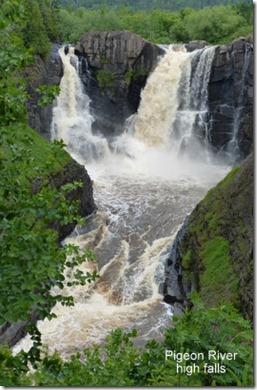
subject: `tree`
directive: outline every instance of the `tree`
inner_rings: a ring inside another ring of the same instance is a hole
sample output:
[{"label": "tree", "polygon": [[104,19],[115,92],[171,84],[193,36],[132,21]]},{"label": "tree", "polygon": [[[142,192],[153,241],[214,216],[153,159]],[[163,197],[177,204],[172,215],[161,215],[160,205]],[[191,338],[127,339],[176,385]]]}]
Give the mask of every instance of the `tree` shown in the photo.
[{"label": "tree", "polygon": [[204,39],[210,44],[219,44],[228,42],[241,35],[247,35],[251,33],[251,26],[249,26],[244,18],[236,13],[231,6],[219,6],[215,7],[206,7],[199,11],[195,11],[187,16],[185,19],[186,29],[191,40]]},{"label": "tree", "polygon": [[26,5],[26,9],[29,16],[27,20],[27,25],[24,32],[25,43],[27,47],[32,47],[36,53],[42,56],[42,57],[46,57],[49,52],[51,46],[43,19],[40,7],[38,0],[27,0]]}]

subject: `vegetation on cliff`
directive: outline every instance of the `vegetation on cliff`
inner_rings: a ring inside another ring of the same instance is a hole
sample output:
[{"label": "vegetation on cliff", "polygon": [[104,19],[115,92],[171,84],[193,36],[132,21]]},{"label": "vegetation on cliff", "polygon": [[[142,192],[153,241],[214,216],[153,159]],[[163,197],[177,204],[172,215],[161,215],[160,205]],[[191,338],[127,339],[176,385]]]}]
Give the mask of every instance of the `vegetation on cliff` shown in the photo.
[{"label": "vegetation on cliff", "polygon": [[253,156],[251,155],[242,165],[235,168],[214,188],[210,190],[206,196],[197,206],[190,216],[185,236],[179,246],[178,251],[181,255],[183,271],[183,283],[191,289],[196,289],[206,304],[212,306],[221,301],[226,302],[232,302],[244,313],[247,318],[253,319]]}]

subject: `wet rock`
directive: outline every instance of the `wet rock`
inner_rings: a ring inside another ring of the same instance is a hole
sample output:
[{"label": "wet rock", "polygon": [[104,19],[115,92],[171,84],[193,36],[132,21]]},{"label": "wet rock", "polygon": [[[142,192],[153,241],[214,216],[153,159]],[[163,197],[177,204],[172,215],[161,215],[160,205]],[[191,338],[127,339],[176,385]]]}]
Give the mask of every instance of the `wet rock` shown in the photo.
[{"label": "wet rock", "polygon": [[238,38],[230,44],[217,46],[215,50],[208,90],[209,94],[210,130],[211,144],[219,150],[225,148],[227,143],[231,140],[234,134],[236,138],[241,158],[244,158],[251,153],[253,146],[253,51],[251,43],[245,38]]},{"label": "wet rock", "polygon": [[181,256],[179,248],[179,245],[184,236],[186,229],[188,221],[188,216],[184,222],[177,235],[172,246],[170,254],[166,260],[165,269],[165,278],[163,286],[163,293],[165,302],[171,304],[177,303],[184,304],[186,297],[186,292],[183,285],[182,281],[183,277],[182,275]]}]

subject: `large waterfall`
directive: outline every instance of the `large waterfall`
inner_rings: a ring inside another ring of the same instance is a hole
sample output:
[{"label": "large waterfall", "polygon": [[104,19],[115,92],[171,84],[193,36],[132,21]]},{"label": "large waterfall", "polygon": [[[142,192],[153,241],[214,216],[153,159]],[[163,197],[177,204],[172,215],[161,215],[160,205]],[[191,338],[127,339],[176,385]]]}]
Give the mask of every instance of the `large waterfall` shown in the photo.
[{"label": "large waterfall", "polygon": [[[79,64],[71,49],[67,55],[60,51],[65,71],[61,83],[61,92],[54,109],[52,138],[62,138],[73,157],[85,165],[94,182],[94,196],[98,209],[97,214],[89,220],[85,227],[78,227],[66,241],[78,244],[82,251],[85,247],[91,247],[97,256],[94,264],[84,264],[85,269],[97,268],[101,277],[95,284],[82,287],[68,288],[64,293],[75,295],[75,307],[65,307],[58,305],[54,308],[57,318],[50,321],[46,320],[38,324],[43,337],[43,342],[49,345],[50,350],[58,349],[63,357],[100,341],[114,328],[120,326],[127,330],[135,327],[138,331],[137,344],[142,345],[150,338],[160,338],[162,327],[171,325],[173,308],[162,301],[161,286],[164,279],[164,263],[173,240],[184,219],[212,185],[226,174],[226,167],[213,164],[208,145],[208,134],[205,120],[208,114],[206,106],[208,77],[214,49],[208,48],[192,53],[187,53],[182,50],[175,51],[171,46],[150,77],[142,94],[138,113],[128,119],[123,134],[111,140],[92,133],[91,126],[94,119],[90,111],[90,101],[83,89],[78,73]],[[25,339],[15,349],[24,347],[29,340]],[[191,159],[195,155],[202,157]]]}]

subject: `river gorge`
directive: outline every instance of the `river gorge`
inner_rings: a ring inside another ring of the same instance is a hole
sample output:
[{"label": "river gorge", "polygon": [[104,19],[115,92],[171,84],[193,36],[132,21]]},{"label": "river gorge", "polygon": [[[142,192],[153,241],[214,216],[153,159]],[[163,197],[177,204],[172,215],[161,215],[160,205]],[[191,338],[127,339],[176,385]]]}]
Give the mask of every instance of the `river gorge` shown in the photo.
[{"label": "river gorge", "polygon": [[[86,167],[94,183],[94,197],[97,208],[96,214],[88,217],[86,226],[76,228],[64,242],[77,244],[82,251],[89,246],[95,254],[95,261],[83,264],[82,271],[98,270],[100,277],[95,283],[77,287],[66,287],[65,294],[72,294],[75,299],[75,307],[57,306],[53,309],[58,318],[38,322],[38,327],[42,335],[42,341],[52,350],[57,349],[64,358],[95,343],[102,342],[112,329],[119,327],[129,330],[134,328],[138,330],[137,345],[144,345],[149,338],[162,338],[162,329],[166,326],[171,326],[174,307],[163,302],[163,287],[165,263],[177,232],[184,220],[212,186],[216,184],[229,170],[228,164],[213,153],[209,142],[206,119],[208,115],[207,101],[208,93],[207,88],[214,48],[205,48],[188,54],[183,47],[170,46],[150,76],[142,93],[138,112],[127,118],[124,130],[120,135],[107,137],[92,131],[94,115],[90,109],[90,100],[80,77],[80,63],[71,46],[65,55],[64,48],[60,49],[64,72],[60,85],[61,91],[53,111],[52,139],[63,139],[69,152],[73,158]],[[28,336],[15,346],[14,350],[29,348],[30,342]],[[191,65],[193,61],[197,62],[195,76],[191,80]]]}]

